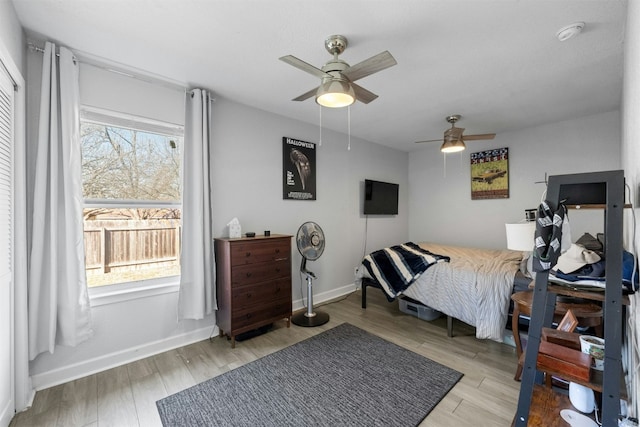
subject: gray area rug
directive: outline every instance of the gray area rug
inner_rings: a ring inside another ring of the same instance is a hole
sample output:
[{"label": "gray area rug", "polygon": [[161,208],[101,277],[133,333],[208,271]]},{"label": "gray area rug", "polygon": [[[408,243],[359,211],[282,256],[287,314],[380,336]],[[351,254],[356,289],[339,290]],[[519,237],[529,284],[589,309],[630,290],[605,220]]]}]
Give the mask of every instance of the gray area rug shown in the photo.
[{"label": "gray area rug", "polygon": [[420,423],[463,375],[456,371],[346,323],[158,401],[157,406],[164,426],[414,426]]}]

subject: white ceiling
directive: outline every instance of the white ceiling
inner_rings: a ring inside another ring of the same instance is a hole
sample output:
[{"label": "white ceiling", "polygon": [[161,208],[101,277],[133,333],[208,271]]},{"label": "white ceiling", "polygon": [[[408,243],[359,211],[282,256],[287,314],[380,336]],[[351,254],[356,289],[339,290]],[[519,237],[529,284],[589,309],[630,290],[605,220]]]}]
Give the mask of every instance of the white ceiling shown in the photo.
[{"label": "white ceiling", "polygon": [[[340,58],[353,65],[384,50],[390,51],[399,64],[357,82],[380,97],[367,105],[358,102],[351,107],[351,134],[357,137],[404,150],[423,148],[413,141],[438,138],[449,125],[444,120],[448,114],[462,114],[458,126],[466,128],[465,134],[501,132],[619,109],[622,95],[623,42],[627,0],[164,0],[13,0],[17,14],[29,37],[41,43],[48,39],[77,51],[170,79],[188,86],[208,88],[218,96],[318,125],[319,108],[312,99],[297,103],[290,100],[318,85],[318,79],[277,59],[289,53],[320,68],[330,57],[323,44],[328,35],[339,34],[346,36],[350,45]],[[347,109],[323,109],[323,126],[343,132],[347,132]],[[561,43],[555,36],[560,27],[582,20],[586,27],[578,37]]]}]

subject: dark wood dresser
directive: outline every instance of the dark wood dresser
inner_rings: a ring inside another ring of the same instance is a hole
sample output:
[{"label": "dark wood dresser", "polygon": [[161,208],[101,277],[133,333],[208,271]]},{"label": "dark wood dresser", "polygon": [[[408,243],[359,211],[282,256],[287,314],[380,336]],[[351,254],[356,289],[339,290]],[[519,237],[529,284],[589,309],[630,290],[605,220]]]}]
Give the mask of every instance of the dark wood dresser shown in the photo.
[{"label": "dark wood dresser", "polygon": [[289,328],[292,314],[291,269],[291,235],[271,235],[248,238],[215,238],[217,304],[218,302],[217,321],[221,338],[225,335],[231,339],[231,346],[235,348],[235,339],[236,335],[262,327],[281,319],[286,319]]}]

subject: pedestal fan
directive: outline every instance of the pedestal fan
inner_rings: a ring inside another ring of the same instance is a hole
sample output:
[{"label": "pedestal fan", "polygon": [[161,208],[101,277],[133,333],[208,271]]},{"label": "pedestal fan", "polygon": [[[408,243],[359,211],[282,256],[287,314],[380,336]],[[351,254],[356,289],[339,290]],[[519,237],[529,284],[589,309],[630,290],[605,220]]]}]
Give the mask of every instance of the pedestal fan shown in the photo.
[{"label": "pedestal fan", "polygon": [[326,313],[313,311],[313,303],[312,280],[318,277],[306,268],[306,264],[307,260],[314,261],[318,259],[322,254],[324,250],[325,242],[324,234],[320,226],[314,222],[305,222],[299,227],[296,237],[297,246],[299,251],[302,256],[302,260],[300,268],[300,272],[306,275],[307,287],[307,308],[306,312],[297,314],[292,317],[292,322],[296,325],[306,327],[313,327],[323,325],[329,321],[329,315]]}]

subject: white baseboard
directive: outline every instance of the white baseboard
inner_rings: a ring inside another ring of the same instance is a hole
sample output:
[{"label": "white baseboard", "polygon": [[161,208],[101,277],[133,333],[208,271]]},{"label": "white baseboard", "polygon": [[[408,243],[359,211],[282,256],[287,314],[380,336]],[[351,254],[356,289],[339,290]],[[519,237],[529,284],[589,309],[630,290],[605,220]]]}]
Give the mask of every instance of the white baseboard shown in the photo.
[{"label": "white baseboard", "polygon": [[216,325],[213,330],[211,326],[167,338],[98,357],[31,376],[34,390],[41,390],[93,374],[167,351],[207,339],[211,336],[219,336],[219,330]]},{"label": "white baseboard", "polygon": [[8,427],[14,415],[14,403],[13,399],[10,399],[5,406],[0,412],[0,427]]}]

